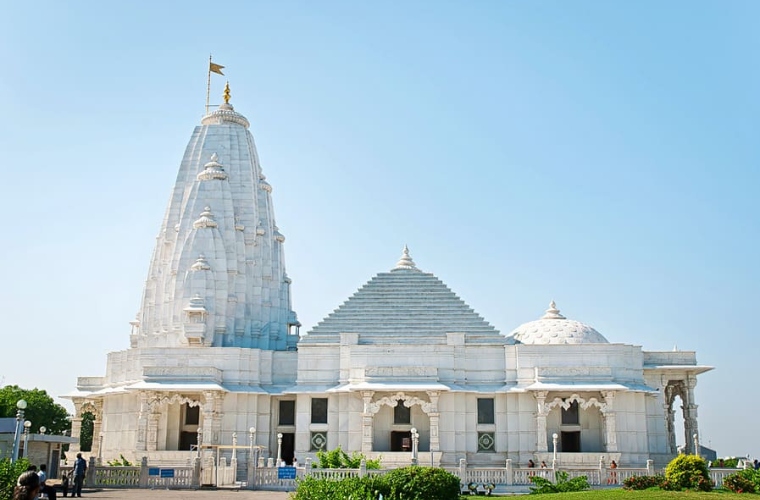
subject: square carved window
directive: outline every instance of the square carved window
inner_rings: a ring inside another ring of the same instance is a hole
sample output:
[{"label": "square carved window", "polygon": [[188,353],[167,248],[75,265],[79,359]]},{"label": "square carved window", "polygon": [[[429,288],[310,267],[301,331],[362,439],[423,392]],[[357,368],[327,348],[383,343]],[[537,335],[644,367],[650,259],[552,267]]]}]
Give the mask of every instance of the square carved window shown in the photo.
[{"label": "square carved window", "polygon": [[184,425],[199,425],[200,407],[198,406],[190,406],[189,404],[185,404],[185,414]]},{"label": "square carved window", "polygon": [[567,410],[562,407],[561,422],[564,425],[579,425],[579,406],[577,401],[573,401]]},{"label": "square carved window", "polygon": [[495,424],[494,415],[494,398],[477,398],[477,412],[478,410],[477,423],[480,424]]},{"label": "square carved window", "polygon": [[279,425],[286,425],[290,426],[295,425],[295,401],[291,400],[280,400],[279,403]]},{"label": "square carved window", "polygon": [[478,452],[495,452],[495,437],[493,432],[478,432]]},{"label": "square carved window", "polygon": [[394,424],[411,424],[411,408],[404,405],[404,401],[400,400],[394,408]]},{"label": "square carved window", "polygon": [[324,424],[328,423],[328,398],[311,398],[311,424]]},{"label": "square carved window", "polygon": [[327,432],[312,432],[310,442],[310,451],[318,451],[326,449],[327,441]]}]

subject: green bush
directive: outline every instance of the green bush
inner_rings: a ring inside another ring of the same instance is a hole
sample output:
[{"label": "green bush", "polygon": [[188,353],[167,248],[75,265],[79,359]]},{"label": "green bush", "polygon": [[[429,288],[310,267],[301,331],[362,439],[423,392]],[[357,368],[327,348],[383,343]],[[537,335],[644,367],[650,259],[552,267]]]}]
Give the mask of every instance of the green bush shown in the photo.
[{"label": "green bush", "polygon": [[634,490],[643,490],[651,488],[657,488],[661,486],[665,480],[665,477],[661,475],[656,475],[654,476],[631,476],[623,481],[623,485],[625,489]]},{"label": "green bush", "polygon": [[586,476],[579,476],[572,479],[568,479],[568,473],[563,471],[557,471],[555,474],[556,482],[554,483],[540,476],[530,476],[529,479],[535,486],[530,487],[531,494],[539,494],[558,493],[582,491],[591,488]]},{"label": "green bush", "polygon": [[735,493],[760,493],[760,471],[757,470],[747,469],[728,476],[723,480],[723,487]]},{"label": "green bush", "polygon": [[124,457],[121,453],[119,459],[114,459],[107,462],[107,465],[113,467],[122,467],[120,466],[129,467],[134,465]]},{"label": "green bush", "polygon": [[374,475],[361,478],[353,477],[340,480],[325,478],[316,478],[308,476],[298,481],[297,489],[294,495],[294,500],[332,500],[339,499],[364,500],[376,500],[382,493],[384,500],[458,500],[460,491],[460,485],[458,477],[442,469],[425,467],[412,466],[395,470],[383,475]]},{"label": "green bush", "polygon": [[0,460],[0,500],[11,500],[13,495],[13,491],[20,475],[25,472],[30,464],[27,459],[23,458],[11,463],[10,459],[4,459]]},{"label": "green bush", "polygon": [[389,498],[389,488],[383,476],[353,477],[338,480],[326,478],[316,478],[307,476],[298,481],[297,489],[293,496],[294,500],[332,500],[337,499],[368,500],[376,500],[382,493],[384,498]]},{"label": "green bush", "polygon": [[671,461],[666,468],[665,473],[665,480],[661,486],[663,489],[672,490],[679,490],[712,491],[712,483],[706,461],[697,455],[689,455],[681,454]]},{"label": "green bush", "polygon": [[317,451],[318,464],[313,464],[313,467],[329,469],[341,468],[354,469],[358,469],[362,460],[366,460],[366,469],[380,469],[381,463],[381,459],[367,459],[364,454],[357,452],[353,452],[350,456],[339,447],[330,451]]},{"label": "green bush", "polygon": [[441,468],[414,466],[396,469],[386,474],[386,479],[390,488],[390,495],[387,500],[458,500],[460,493],[460,482],[459,477]]}]

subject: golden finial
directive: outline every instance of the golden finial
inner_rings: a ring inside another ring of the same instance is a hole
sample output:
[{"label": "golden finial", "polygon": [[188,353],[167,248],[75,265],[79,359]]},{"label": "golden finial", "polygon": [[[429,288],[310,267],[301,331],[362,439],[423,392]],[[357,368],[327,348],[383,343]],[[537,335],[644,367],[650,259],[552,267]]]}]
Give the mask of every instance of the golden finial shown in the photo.
[{"label": "golden finial", "polygon": [[226,82],[226,84],[224,90],[223,96],[225,104],[229,104],[230,99],[231,97],[231,93],[230,89],[229,82]]}]

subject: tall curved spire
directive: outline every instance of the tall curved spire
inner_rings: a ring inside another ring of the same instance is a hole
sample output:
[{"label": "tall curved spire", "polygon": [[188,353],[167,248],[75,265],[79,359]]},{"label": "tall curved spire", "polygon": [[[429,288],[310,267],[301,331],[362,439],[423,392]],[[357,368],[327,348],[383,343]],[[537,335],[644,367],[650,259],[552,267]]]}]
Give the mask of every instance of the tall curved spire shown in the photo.
[{"label": "tall curved spire", "polygon": [[224,92],[225,103],[204,117],[193,133],[185,151],[152,258],[139,314],[139,326],[130,338],[132,347],[196,345],[222,347],[230,346],[282,350],[294,348],[298,336],[288,334],[289,326],[298,324],[290,299],[290,279],[286,276],[283,249],[285,239],[276,226],[270,187],[265,181],[247,118],[233,110],[228,84]]}]

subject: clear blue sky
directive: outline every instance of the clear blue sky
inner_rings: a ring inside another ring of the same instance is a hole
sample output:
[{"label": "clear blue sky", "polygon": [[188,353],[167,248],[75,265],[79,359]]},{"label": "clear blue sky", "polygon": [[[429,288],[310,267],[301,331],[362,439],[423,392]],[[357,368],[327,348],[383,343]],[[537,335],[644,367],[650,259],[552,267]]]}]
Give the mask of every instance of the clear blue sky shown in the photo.
[{"label": "clear blue sky", "polygon": [[[613,342],[635,343],[649,350],[696,350],[699,362],[717,367],[701,377],[697,390],[702,440],[722,454],[760,455],[757,427],[760,404],[754,395],[760,350],[756,318],[759,299],[760,185],[759,2],[642,1],[479,1],[95,2],[5,2],[0,15],[1,198],[6,220],[0,239],[2,332],[0,380],[63,395],[74,388],[77,375],[104,375],[106,352],[128,347],[129,322],[137,312],[151,252],[186,143],[203,112],[208,53],[225,66],[237,110],[248,116],[273,193],[278,224],[285,235],[288,271],[294,281],[294,305],[307,330],[376,273],[392,268],[406,242],[420,268],[434,273],[503,333],[540,316],[552,298],[567,316],[591,324]],[[225,77],[214,78],[212,95],[217,103]]]}]

